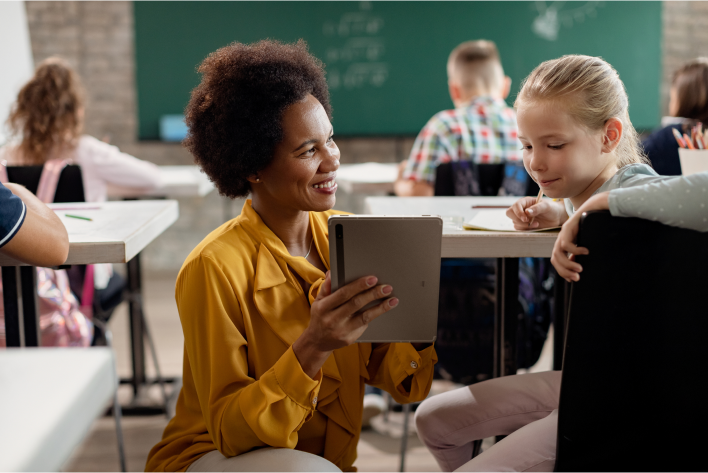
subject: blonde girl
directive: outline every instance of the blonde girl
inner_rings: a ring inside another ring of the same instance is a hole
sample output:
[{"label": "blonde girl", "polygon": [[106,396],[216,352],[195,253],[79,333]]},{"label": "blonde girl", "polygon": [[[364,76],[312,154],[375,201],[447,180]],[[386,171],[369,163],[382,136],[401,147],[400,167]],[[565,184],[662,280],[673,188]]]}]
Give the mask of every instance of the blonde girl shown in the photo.
[{"label": "blonde girl", "polygon": [[[545,62],[537,67],[524,82],[515,104],[525,167],[547,196],[561,201],[544,199],[536,205],[533,197],[520,198],[507,212],[517,229],[553,227],[564,224],[593,194],[662,180],[649,165],[640,148],[638,136],[629,119],[627,94],[618,74],[607,62],[595,57],[572,55]],[[561,373],[554,371],[497,378],[433,397],[422,403],[416,414],[418,433],[444,471],[552,471],[555,464],[557,417]],[[556,245],[552,260],[556,268],[577,265],[565,252],[582,253],[569,239],[562,245]],[[505,439],[472,459],[474,440],[506,434]],[[570,279],[576,279],[581,268],[573,267],[577,272],[566,272]]]}]

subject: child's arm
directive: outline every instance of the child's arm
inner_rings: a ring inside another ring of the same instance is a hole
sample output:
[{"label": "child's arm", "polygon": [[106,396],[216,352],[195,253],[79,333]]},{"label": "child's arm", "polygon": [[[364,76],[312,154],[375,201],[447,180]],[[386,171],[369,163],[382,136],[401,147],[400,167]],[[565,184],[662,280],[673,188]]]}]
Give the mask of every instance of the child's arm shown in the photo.
[{"label": "child's arm", "polygon": [[587,249],[583,247],[579,247],[575,244],[577,237],[579,221],[585,211],[609,209],[609,191],[594,195],[590,198],[564,223],[562,228],[555,243],[552,255],[551,260],[559,275],[569,282],[579,280],[579,274],[582,270],[582,266],[574,261],[576,255],[585,255],[589,253]]},{"label": "child's arm", "polygon": [[[523,197],[516,202],[506,211],[506,215],[514,222],[515,229],[520,230],[524,230],[555,227],[562,225],[568,218],[563,202],[558,202],[547,199],[544,199],[536,205],[536,197]],[[530,224],[532,218],[534,221]]]},{"label": "child's arm", "polygon": [[575,255],[588,254],[588,250],[575,245],[580,219],[583,213],[592,210],[609,210],[613,216],[646,218],[658,221],[664,224],[701,231],[708,231],[708,172],[679,177],[671,179],[662,178],[641,186],[617,189],[595,195],[586,201],[564,225],[555,244],[551,261],[560,275],[569,281],[578,281],[582,267],[574,261]]}]

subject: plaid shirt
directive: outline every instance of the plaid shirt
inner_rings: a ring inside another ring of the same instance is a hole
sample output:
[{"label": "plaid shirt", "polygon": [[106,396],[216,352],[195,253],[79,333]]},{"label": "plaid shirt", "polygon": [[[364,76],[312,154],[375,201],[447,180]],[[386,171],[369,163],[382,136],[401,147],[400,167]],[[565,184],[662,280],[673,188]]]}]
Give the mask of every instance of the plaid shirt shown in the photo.
[{"label": "plaid shirt", "polygon": [[440,112],[431,118],[417,137],[402,177],[406,179],[434,183],[437,164],[455,161],[468,161],[493,164],[522,160],[521,144],[518,137],[515,111],[502,100],[489,97],[478,97],[465,106]]}]

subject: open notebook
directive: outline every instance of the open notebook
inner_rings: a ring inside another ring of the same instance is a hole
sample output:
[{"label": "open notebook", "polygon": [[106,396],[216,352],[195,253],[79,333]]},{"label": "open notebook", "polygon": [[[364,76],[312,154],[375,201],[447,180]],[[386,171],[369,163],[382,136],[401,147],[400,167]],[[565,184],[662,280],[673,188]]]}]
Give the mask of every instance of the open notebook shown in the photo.
[{"label": "open notebook", "polygon": [[506,209],[496,209],[494,210],[481,210],[469,221],[463,224],[463,228],[467,230],[501,231],[504,232],[541,232],[560,229],[560,226],[540,229],[518,230],[514,229],[513,221],[506,215]]}]

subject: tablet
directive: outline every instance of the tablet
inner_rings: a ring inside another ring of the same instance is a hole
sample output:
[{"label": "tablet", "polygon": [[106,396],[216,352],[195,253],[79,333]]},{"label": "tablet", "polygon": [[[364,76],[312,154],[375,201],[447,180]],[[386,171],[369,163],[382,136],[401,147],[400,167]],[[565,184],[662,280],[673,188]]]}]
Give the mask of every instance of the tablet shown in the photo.
[{"label": "tablet", "polygon": [[397,297],[400,301],[398,306],[375,319],[357,341],[362,342],[434,342],[436,338],[441,259],[442,219],[438,216],[386,216],[364,215],[334,215],[328,221],[330,252],[330,268],[333,291],[364,276],[373,275],[378,278],[378,284],[390,284],[394,291],[387,297]]}]

